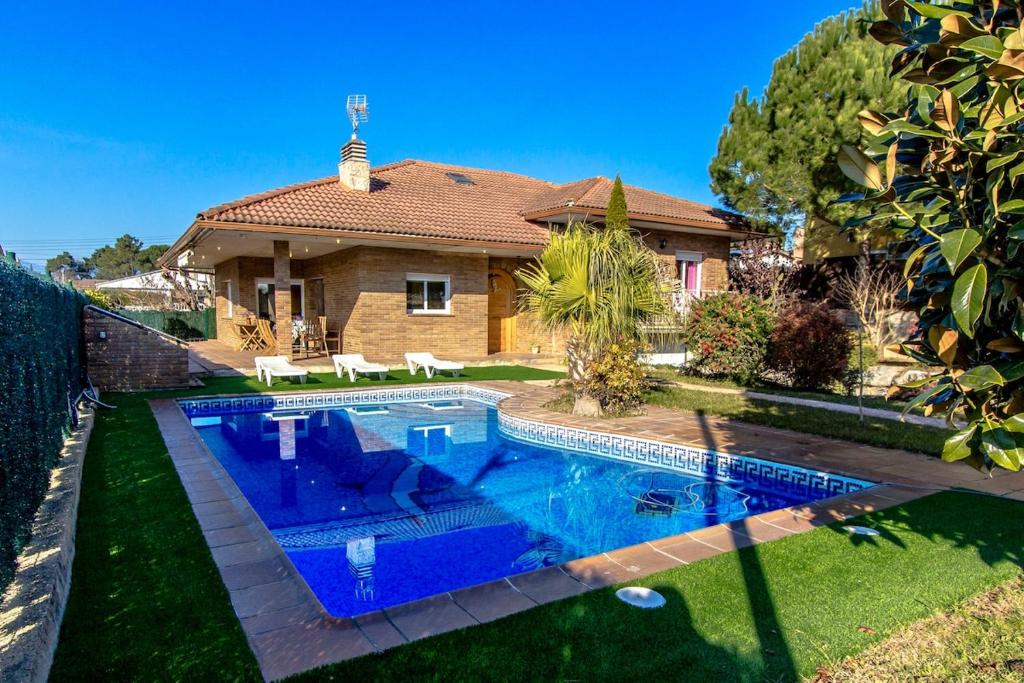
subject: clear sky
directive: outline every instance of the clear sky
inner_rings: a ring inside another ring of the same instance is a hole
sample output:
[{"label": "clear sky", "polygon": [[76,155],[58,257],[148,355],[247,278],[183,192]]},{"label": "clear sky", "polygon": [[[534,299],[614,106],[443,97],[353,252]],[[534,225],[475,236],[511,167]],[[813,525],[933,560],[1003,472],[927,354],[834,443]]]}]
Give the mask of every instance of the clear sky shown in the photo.
[{"label": "clear sky", "polygon": [[742,0],[738,2],[428,2],[132,2],[72,3],[7,0],[0,23],[0,244],[38,263],[66,248],[81,257],[127,231],[149,242],[169,242],[184,231],[197,211],[244,195],[335,173],[339,148],[350,132],[343,108],[347,93],[367,93],[372,117],[362,130],[374,165],[411,158],[514,171],[557,182],[620,172],[626,182],[712,204],[707,168],[736,91],[745,85],[759,94],[769,78],[773,60],[797,42],[819,20],[853,5],[852,0]]}]

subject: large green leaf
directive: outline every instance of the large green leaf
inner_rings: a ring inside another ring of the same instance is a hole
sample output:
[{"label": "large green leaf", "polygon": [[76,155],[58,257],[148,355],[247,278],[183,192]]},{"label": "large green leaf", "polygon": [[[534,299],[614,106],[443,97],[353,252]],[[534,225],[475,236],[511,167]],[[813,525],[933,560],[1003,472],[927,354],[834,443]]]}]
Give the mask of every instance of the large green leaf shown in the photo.
[{"label": "large green leaf", "polygon": [[1012,433],[999,425],[983,428],[981,442],[982,448],[985,453],[993,462],[1001,467],[1014,471],[1018,471],[1021,465],[1021,461],[1024,456],[1024,450],[1018,444]]},{"label": "large green leaf", "polygon": [[1002,56],[1004,49],[1002,42],[996,37],[991,35],[985,35],[969,39],[960,44],[960,48],[972,51],[994,59],[998,59]]},{"label": "large green leaf", "polygon": [[953,290],[953,296],[951,304],[955,320],[960,328],[969,338],[973,338],[974,334],[973,326],[982,313],[987,287],[987,272],[983,264],[979,264],[968,269],[956,279]]},{"label": "large green leaf", "polygon": [[883,189],[882,173],[878,166],[859,149],[850,145],[842,145],[837,158],[838,165],[843,173],[852,180],[863,186],[876,190]]},{"label": "large green leaf", "polygon": [[972,425],[967,428],[955,434],[946,441],[943,448],[941,456],[944,461],[951,462],[961,460],[970,456],[972,452],[970,442],[974,435],[977,429],[977,425]]},{"label": "large green leaf", "polygon": [[958,383],[966,390],[977,392],[995,386],[1002,386],[1005,382],[1004,378],[992,365],[983,365],[972,368],[957,378]]},{"label": "large green leaf", "polygon": [[946,16],[955,15],[970,19],[972,14],[949,7],[910,0],[905,0],[905,4],[916,13],[924,17],[929,18],[941,19]]},{"label": "large green leaf", "polygon": [[1001,204],[999,208],[1001,213],[1024,213],[1024,199],[1013,199]]},{"label": "large green leaf", "polygon": [[982,240],[981,236],[975,231],[970,229],[960,229],[941,235],[940,242],[940,250],[950,267],[950,272],[955,274],[960,265],[972,254],[980,244]]}]

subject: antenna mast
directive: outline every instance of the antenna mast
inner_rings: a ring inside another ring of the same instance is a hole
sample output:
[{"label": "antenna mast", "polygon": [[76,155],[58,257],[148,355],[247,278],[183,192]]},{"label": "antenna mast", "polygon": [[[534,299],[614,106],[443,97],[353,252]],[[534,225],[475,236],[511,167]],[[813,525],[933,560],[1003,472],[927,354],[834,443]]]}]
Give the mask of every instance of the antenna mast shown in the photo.
[{"label": "antenna mast", "polygon": [[364,123],[368,121],[368,109],[367,96],[364,94],[353,94],[347,96],[346,109],[349,119],[352,125],[352,139],[356,140],[358,136],[358,128],[360,123]]}]

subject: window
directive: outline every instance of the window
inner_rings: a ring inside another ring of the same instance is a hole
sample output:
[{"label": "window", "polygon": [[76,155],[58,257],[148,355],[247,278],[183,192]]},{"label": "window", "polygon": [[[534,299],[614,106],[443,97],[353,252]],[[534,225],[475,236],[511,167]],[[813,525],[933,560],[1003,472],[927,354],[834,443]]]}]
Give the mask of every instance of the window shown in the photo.
[{"label": "window", "polygon": [[[257,296],[257,313],[258,317],[276,321],[275,300],[275,285],[273,280],[269,278],[258,278],[256,282]],[[291,280],[291,318],[304,317],[304,289],[302,280]]]},{"label": "window", "polygon": [[475,182],[468,176],[464,174],[455,172],[447,172],[446,175],[447,177],[456,183],[462,185],[475,185]]},{"label": "window", "polygon": [[678,279],[681,283],[684,290],[688,292],[699,293],[701,289],[701,274],[702,254],[691,252],[677,252]]},{"label": "window", "polygon": [[233,317],[233,290],[232,281],[228,280],[225,283],[226,313],[226,317],[230,319]]},{"label": "window", "polygon": [[446,275],[438,275],[410,273],[406,279],[407,314],[446,314],[450,312],[450,277]]}]

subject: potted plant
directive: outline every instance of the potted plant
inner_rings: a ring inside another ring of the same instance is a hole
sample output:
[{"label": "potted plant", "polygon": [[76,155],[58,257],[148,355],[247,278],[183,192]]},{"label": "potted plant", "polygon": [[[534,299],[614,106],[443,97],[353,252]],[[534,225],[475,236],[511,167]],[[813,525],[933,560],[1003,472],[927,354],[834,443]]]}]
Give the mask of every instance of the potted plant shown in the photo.
[{"label": "potted plant", "polygon": [[536,340],[532,340],[530,346],[530,351],[532,354],[537,355],[540,353],[540,344]]}]

